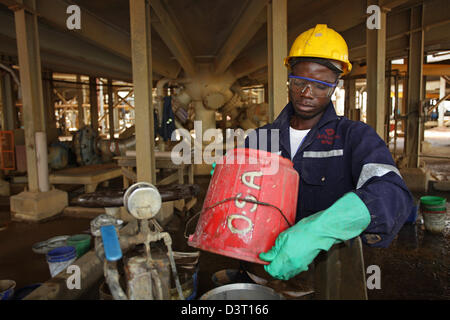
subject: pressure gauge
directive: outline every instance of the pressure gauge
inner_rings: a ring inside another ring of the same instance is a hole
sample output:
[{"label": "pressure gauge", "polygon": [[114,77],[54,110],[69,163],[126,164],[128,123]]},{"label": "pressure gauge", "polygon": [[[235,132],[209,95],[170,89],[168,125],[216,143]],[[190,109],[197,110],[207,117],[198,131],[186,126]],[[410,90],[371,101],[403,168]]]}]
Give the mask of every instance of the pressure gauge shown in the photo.
[{"label": "pressure gauge", "polygon": [[160,194],[156,187],[149,183],[144,182],[140,182],[135,184],[128,188],[124,195],[124,204],[129,213],[138,219],[149,219],[154,217],[159,211],[161,207],[162,203],[161,195]]}]

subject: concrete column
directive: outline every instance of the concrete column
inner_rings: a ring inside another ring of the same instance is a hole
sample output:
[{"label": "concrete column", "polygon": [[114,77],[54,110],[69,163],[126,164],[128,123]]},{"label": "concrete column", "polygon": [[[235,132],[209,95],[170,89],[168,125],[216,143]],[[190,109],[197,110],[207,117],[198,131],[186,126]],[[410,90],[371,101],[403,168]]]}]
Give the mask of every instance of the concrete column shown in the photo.
[{"label": "concrete column", "polygon": [[[408,79],[407,75],[402,78],[402,96],[401,115],[406,115],[407,113],[407,107],[408,87]],[[401,123],[401,128],[406,137],[406,120],[402,120]],[[404,156],[406,153],[406,149],[404,146],[403,151]],[[406,60],[406,64],[408,64]]]},{"label": "concrete column", "polygon": [[132,54],[132,65],[135,101],[135,113],[136,151],[137,179],[141,182],[148,182],[156,184],[156,174],[154,149],[155,145],[154,128],[154,108],[152,102],[152,66],[151,43],[150,4],[144,0],[130,0],[130,26]]},{"label": "concrete column", "polygon": [[[385,93],[386,47],[386,12],[381,9],[380,16],[380,29],[366,29],[366,34],[367,44],[366,48],[367,64],[367,107],[366,111],[367,117],[367,123],[374,128],[380,137],[384,139],[385,135],[385,129],[384,125],[385,115]],[[367,5],[379,5],[379,0],[369,0]]]},{"label": "concrete column", "polygon": [[41,66],[39,44],[37,15],[29,13],[24,9],[20,9],[15,12],[15,21],[21,84],[22,88],[23,112],[27,163],[28,185],[29,191],[34,192],[39,192],[38,185],[37,162],[35,140],[35,133],[39,131],[45,131],[43,100],[43,91],[41,75]]},{"label": "concrete column", "polygon": [[110,140],[113,141],[114,139],[115,124],[114,121],[114,97],[112,81],[110,78],[108,81],[108,110],[109,130]]},{"label": "concrete column", "polygon": [[[31,13],[20,7],[14,11],[20,74],[23,103],[23,113],[25,137],[27,164],[28,190],[17,195],[10,197],[10,204],[13,220],[39,221],[60,213],[68,203],[68,193],[55,189],[47,192],[39,192],[38,164],[40,159],[37,154],[36,133],[42,132],[42,142],[45,147],[47,143],[45,133],[46,129],[43,99],[43,92],[41,66],[39,47],[38,26],[37,15],[33,12],[37,9],[35,0],[25,2]],[[43,172],[41,176],[44,180],[48,179],[48,173]],[[47,165],[46,160],[42,164]]]},{"label": "concrete column", "polygon": [[91,127],[93,128],[94,132],[98,132],[98,102],[97,87],[97,83],[96,78],[90,77],[89,80],[89,93],[90,109]]},{"label": "concrete column", "polygon": [[[446,110],[445,105],[446,102],[444,100],[438,107],[438,125],[439,127],[443,127],[444,125],[444,115]],[[445,97],[446,93],[446,82],[445,78],[441,77],[440,78],[440,82],[439,99],[441,99]]]},{"label": "concrete column", "polygon": [[36,132],[36,141],[37,163],[38,168],[39,188],[40,192],[48,192],[50,189],[49,179],[48,172],[48,157],[47,140],[45,132]]},{"label": "concrete column", "polygon": [[287,42],[287,0],[277,0],[268,2],[268,20],[267,24],[268,28],[268,73],[269,121],[271,122],[277,117],[288,101],[288,94],[286,86],[287,78],[287,68],[283,65],[284,58],[288,55]]},{"label": "concrete column", "polygon": [[0,88],[1,92],[2,102],[1,100],[3,111],[3,130],[13,130],[17,128],[16,118],[17,119],[12,87],[11,76],[6,73],[1,76],[0,83],[1,87]]},{"label": "concrete column", "polygon": [[405,143],[405,147],[407,159],[407,166],[411,168],[417,168],[419,164],[418,158],[420,139],[419,135],[420,131],[420,105],[423,94],[423,70],[424,48],[424,32],[422,28],[423,18],[423,10],[422,6],[416,6],[411,9],[410,24],[409,48],[408,77],[407,115],[408,115],[406,127]]}]

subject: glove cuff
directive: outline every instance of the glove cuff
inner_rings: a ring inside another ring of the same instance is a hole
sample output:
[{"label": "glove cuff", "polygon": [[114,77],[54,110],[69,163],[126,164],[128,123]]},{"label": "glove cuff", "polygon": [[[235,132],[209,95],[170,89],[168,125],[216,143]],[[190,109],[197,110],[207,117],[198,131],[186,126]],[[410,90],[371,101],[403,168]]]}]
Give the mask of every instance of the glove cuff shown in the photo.
[{"label": "glove cuff", "polygon": [[334,204],[327,209],[312,216],[318,215],[311,220],[311,223],[321,227],[314,228],[319,232],[321,237],[328,237],[334,239],[333,244],[339,241],[344,241],[359,236],[368,226],[371,220],[370,213],[365,204],[355,193],[351,192],[346,194],[335,202]]}]

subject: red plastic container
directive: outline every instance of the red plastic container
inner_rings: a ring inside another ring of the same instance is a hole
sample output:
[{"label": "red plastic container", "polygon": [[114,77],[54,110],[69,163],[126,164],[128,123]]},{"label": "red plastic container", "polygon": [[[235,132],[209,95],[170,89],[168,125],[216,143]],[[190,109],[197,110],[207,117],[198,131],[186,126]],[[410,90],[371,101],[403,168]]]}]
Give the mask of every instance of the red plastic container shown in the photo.
[{"label": "red plastic container", "polygon": [[[269,264],[259,259],[258,255],[269,250],[274,244],[277,237],[280,233],[295,223],[299,180],[299,175],[295,170],[291,161],[275,154],[253,149],[236,149],[224,156],[224,164],[217,164],[207,192],[202,211],[194,234],[190,235],[188,242],[190,246],[215,253],[239,259],[262,264]],[[243,201],[246,197],[251,200],[262,202],[272,205],[270,206]],[[230,156],[234,157],[234,161],[230,161]],[[280,212],[277,208],[281,210],[285,217]]]}]

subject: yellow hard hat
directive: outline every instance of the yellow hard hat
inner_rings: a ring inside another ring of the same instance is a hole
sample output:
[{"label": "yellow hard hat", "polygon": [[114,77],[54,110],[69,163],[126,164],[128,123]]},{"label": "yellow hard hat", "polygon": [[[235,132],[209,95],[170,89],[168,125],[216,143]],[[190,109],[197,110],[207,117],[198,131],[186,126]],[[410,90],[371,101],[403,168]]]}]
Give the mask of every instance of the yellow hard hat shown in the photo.
[{"label": "yellow hard hat", "polygon": [[341,35],[332,29],[328,28],[326,24],[317,24],[315,27],[308,30],[299,35],[294,42],[289,52],[289,56],[284,59],[285,66],[289,68],[289,59],[296,57],[308,57],[328,59],[342,62],[343,70],[342,76],[347,74],[351,71],[352,66],[348,59],[348,47],[345,41]]}]

